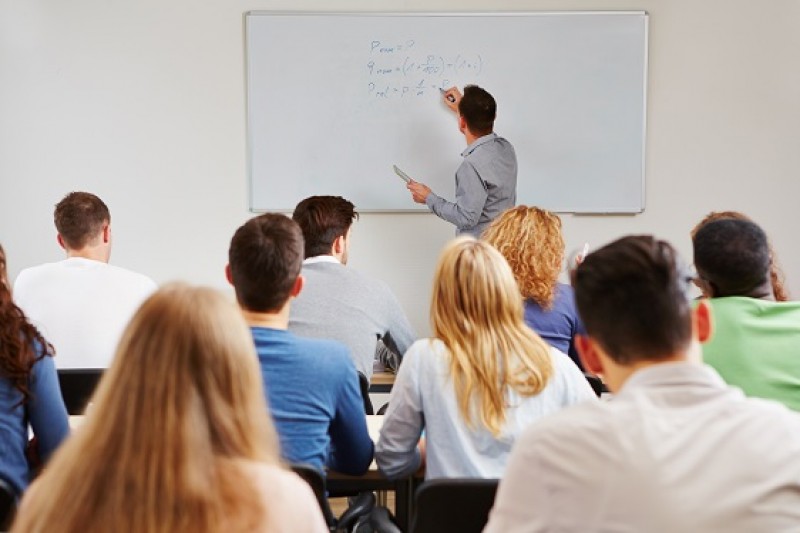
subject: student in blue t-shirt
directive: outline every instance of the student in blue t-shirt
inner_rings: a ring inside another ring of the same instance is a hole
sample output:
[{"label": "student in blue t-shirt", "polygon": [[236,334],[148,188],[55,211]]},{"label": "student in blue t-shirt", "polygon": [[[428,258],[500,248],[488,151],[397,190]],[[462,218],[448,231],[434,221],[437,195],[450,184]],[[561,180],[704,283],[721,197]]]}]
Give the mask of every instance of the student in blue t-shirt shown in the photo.
[{"label": "student in blue t-shirt", "polygon": [[283,459],[294,464],[307,464],[320,469],[326,468],[358,476],[368,469],[373,456],[373,444],[368,433],[357,373],[347,348],[336,341],[301,338],[288,331],[290,302],[302,289],[303,279],[300,274],[304,253],[302,232],[296,223],[284,215],[264,214],[250,220],[237,230],[231,241],[226,276],[235,289],[237,300],[251,329],[260,363],[267,399],[279,435]]}]

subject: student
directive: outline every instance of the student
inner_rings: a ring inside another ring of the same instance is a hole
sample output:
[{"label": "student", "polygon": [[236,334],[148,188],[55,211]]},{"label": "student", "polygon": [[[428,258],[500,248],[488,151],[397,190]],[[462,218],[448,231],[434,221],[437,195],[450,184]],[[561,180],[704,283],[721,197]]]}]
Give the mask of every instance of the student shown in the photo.
[{"label": "student", "polygon": [[566,353],[582,368],[573,342],[576,334],[582,330],[582,325],[575,306],[574,293],[571,287],[558,281],[564,256],[564,243],[561,231],[561,220],[557,215],[543,209],[521,205],[506,211],[497,217],[482,235],[482,239],[497,248],[508,262],[524,299],[525,322],[547,342],[562,352]]},{"label": "student", "polygon": [[707,223],[699,228],[693,237],[694,261],[698,276],[696,280],[714,313],[716,334],[703,347],[703,360],[717,370],[726,382],[742,389],[747,395],[780,401],[792,409],[800,411],[800,302],[775,302],[775,288],[771,283],[774,264],[772,252],[766,235],[760,227],[752,222],[740,219],[723,219]]},{"label": "student", "polygon": [[703,301],[693,310],[689,297],[690,275],[669,244],[646,235],[622,238],[588,255],[574,275],[573,286],[588,336],[578,336],[577,345],[587,369],[603,376],[615,396],[611,401],[581,404],[544,418],[530,427],[518,441],[500,485],[485,533],[620,531],[659,533],[690,532],[753,532],[798,531],[800,519],[800,417],[777,403],[745,398],[740,391],[728,387],[712,369],[700,363],[700,345],[711,333],[710,309]]},{"label": "student", "polygon": [[464,159],[455,174],[455,202],[449,202],[431,191],[428,186],[412,180],[406,184],[415,202],[427,205],[434,214],[456,226],[456,235],[468,233],[478,238],[495,217],[516,204],[517,162],[514,148],[508,141],[493,132],[497,106],[495,100],[486,90],[474,85],[466,85],[463,94],[453,86],[442,95],[445,104],[456,113],[459,129],[464,136],[468,146],[461,154]]},{"label": "student", "polygon": [[336,341],[302,338],[288,331],[291,302],[302,291],[304,279],[300,274],[303,257],[303,238],[299,226],[285,215],[265,214],[250,220],[238,229],[231,240],[226,275],[235,290],[237,300],[250,329],[255,344],[263,382],[280,439],[282,455],[287,462],[312,466],[321,470],[325,467],[348,474],[360,475],[368,469],[373,456],[373,443],[369,437],[357,373],[346,347]]},{"label": "student", "polygon": [[14,288],[14,297],[19,306],[56,349],[55,363],[58,368],[105,368],[109,365],[123,330],[138,307],[156,288],[156,284],[146,276],[109,264],[112,245],[110,214],[106,204],[94,194],[83,192],[71,192],[56,205],[54,216],[58,242],[68,257],[63,261],[36,266],[23,270],[17,277]]},{"label": "student", "polygon": [[267,532],[281,531],[322,532],[327,530],[310,488],[300,478],[280,466],[275,435],[267,411],[250,334],[236,307],[216,291],[173,284],[157,292],[142,305],[126,329],[111,367],[104,375],[81,427],[61,448],[24,500],[12,531],[29,533],[57,531],[67,533],[88,531],[207,532],[230,531]]},{"label": "student", "polygon": [[[29,463],[26,453],[30,445],[39,462],[45,462],[69,433],[68,418],[61,394],[57,375],[53,361],[53,349],[35,328],[29,323],[24,314],[13,302],[7,278],[5,252],[0,245],[0,443],[0,478],[10,483],[19,496],[27,488],[31,475]],[[29,445],[29,424],[36,439]]]},{"label": "student", "polygon": [[[511,271],[503,257],[490,245],[470,237],[461,237],[450,243],[443,251],[436,270],[431,308],[431,319],[435,338],[418,340],[407,352],[393,388],[376,452],[377,465],[390,478],[401,477],[418,470],[424,459],[427,479],[451,477],[499,478],[502,474],[511,448],[521,431],[541,416],[577,402],[597,400],[582,373],[566,355],[549,346],[522,321],[522,302]],[[425,441],[417,444],[424,429]]]},{"label": "student", "polygon": [[296,207],[292,216],[303,232],[305,255],[302,272],[305,281],[303,290],[294,301],[290,313],[289,330],[299,335],[340,341],[349,348],[357,370],[370,380],[376,355],[385,354],[382,363],[396,369],[403,355],[416,338],[404,311],[389,287],[382,281],[369,277],[347,265],[352,236],[352,225],[358,214],[350,201],[337,196],[314,196],[302,200]]},{"label": "student", "polygon": [[[770,280],[775,301],[787,301],[790,299],[788,291],[785,286],[785,275],[780,267],[772,245],[768,242],[770,261]],[[698,231],[704,226],[709,223],[718,220],[724,220],[728,219],[752,221],[747,215],[736,211],[722,211],[720,212],[712,212],[705,216],[691,231],[691,236],[693,240]]]}]

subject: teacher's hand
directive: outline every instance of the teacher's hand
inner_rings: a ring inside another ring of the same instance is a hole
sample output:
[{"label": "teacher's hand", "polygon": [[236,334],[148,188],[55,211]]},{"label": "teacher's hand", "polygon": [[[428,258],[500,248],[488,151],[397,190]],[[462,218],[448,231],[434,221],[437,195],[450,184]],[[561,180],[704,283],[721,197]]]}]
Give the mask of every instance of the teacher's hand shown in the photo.
[{"label": "teacher's hand", "polygon": [[453,111],[457,113],[458,111],[458,105],[463,95],[457,87],[453,86],[445,91],[442,96],[445,104]]},{"label": "teacher's hand", "polygon": [[425,185],[421,183],[412,180],[407,183],[407,189],[411,192],[413,200],[417,203],[424,204],[428,196],[431,193],[431,189]]}]

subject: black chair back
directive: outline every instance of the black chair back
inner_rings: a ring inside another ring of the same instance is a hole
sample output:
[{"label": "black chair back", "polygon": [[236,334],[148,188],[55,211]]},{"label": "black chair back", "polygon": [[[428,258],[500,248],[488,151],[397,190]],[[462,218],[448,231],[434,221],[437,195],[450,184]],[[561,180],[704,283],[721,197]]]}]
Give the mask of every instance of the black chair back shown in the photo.
[{"label": "black chair back", "polygon": [[369,390],[370,384],[368,378],[362,373],[358,371],[359,383],[361,392],[363,400],[365,413],[368,415],[374,415],[374,410],[369,394]]},{"label": "black chair back", "polygon": [[411,531],[415,533],[480,533],[486,525],[494,500],[499,480],[493,479],[437,479],[424,482],[417,491],[416,498],[415,514]]},{"label": "black chair back", "polygon": [[600,398],[604,392],[608,392],[608,390],[603,382],[601,378],[595,375],[584,372],[585,377],[598,398]]},{"label": "black chair back", "polygon": [[6,481],[0,477],[0,531],[8,531],[14,518],[16,512],[18,501],[18,495],[12,486]]},{"label": "black chair back", "polygon": [[70,415],[78,415],[83,414],[94,391],[103,374],[104,369],[59,369],[58,374],[61,393],[67,410]]}]

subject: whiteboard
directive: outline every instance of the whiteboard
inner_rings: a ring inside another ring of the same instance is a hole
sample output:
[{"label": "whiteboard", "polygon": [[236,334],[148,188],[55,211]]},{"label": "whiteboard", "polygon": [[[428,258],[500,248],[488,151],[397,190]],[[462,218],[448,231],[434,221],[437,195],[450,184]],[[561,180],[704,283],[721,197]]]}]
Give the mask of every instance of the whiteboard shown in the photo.
[{"label": "whiteboard", "polygon": [[648,18],[645,12],[604,12],[441,14],[376,14],[251,12],[246,14],[248,161],[251,211],[290,210],[303,198],[313,195],[340,195],[352,201],[360,211],[399,211],[428,209],[413,202],[403,182],[391,171],[394,164],[447,200],[454,200],[454,176],[466,144],[453,113],[442,102],[439,89],[475,83],[492,93],[499,108],[494,130],[513,144],[518,156],[518,203],[536,205],[560,212],[597,213],[637,213],[644,209],[644,163]]}]

